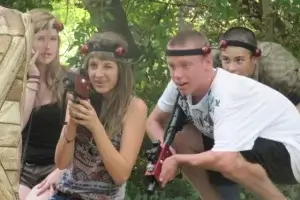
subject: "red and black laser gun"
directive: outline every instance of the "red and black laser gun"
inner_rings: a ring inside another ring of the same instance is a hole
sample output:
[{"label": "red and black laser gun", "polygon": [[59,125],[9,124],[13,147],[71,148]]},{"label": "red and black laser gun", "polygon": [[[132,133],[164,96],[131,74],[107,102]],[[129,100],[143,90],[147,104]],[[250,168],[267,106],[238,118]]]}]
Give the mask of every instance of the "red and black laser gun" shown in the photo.
[{"label": "red and black laser gun", "polygon": [[81,70],[77,70],[75,71],[71,71],[67,72],[66,76],[63,81],[64,83],[65,91],[73,93],[75,102],[78,102],[78,98],[85,100],[89,99],[90,95],[90,84],[89,79],[88,79],[86,74]]},{"label": "red and black laser gun", "polygon": [[146,151],[146,155],[148,159],[148,163],[146,167],[146,171],[145,174],[146,178],[149,182],[147,190],[148,194],[153,194],[155,190],[156,186],[160,185],[159,178],[162,166],[162,164],[164,160],[172,155],[172,153],[170,150],[170,146],[172,143],[174,139],[177,132],[181,130],[184,124],[186,118],[184,113],[181,108],[178,104],[178,101],[181,95],[179,93],[176,99],[176,101],[172,115],[165,132],[164,137],[164,142],[162,143],[158,140],[152,142],[152,148]]},{"label": "red and black laser gun", "polygon": [[61,124],[64,125],[68,122],[65,122],[65,117],[67,105],[67,94],[68,92],[72,93],[74,98],[73,102],[75,103],[79,103],[79,99],[81,99],[86,100],[90,98],[90,92],[91,88],[90,83],[88,77],[84,71],[79,69],[80,70],[75,69],[77,70],[71,70],[66,73],[66,75],[63,80],[64,90],[62,102],[63,102],[61,112]]}]

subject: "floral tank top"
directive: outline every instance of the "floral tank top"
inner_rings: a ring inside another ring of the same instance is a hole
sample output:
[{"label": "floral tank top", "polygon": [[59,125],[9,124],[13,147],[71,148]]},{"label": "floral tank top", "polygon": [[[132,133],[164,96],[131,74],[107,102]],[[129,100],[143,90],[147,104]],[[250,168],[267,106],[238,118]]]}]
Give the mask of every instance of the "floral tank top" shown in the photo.
[{"label": "floral tank top", "polygon": [[[75,142],[75,148],[73,161],[69,168],[65,170],[61,179],[57,186],[58,190],[69,195],[87,200],[125,200],[125,191],[126,183],[122,185],[116,185],[111,177],[105,168],[104,164],[96,146],[94,142],[91,142],[92,135],[85,127],[79,126],[77,132],[77,136]],[[119,150],[120,148],[121,133],[119,133],[111,140],[116,149]]]}]

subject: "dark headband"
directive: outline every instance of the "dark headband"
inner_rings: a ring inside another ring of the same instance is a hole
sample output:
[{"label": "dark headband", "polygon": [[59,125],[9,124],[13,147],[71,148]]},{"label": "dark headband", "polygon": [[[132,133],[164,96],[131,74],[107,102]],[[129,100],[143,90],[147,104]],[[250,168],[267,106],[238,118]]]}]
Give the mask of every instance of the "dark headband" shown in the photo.
[{"label": "dark headband", "polygon": [[241,47],[246,49],[252,52],[254,56],[259,57],[261,54],[261,50],[259,49],[255,46],[248,43],[236,40],[221,40],[220,45],[221,50],[223,48],[227,48],[229,46]]},{"label": "dark headband", "polygon": [[204,55],[209,54],[211,50],[210,47],[205,46],[205,47],[200,48],[196,49],[178,50],[171,50],[167,49],[165,53],[166,56],[183,56],[200,55]]},{"label": "dark headband", "polygon": [[256,46],[252,45],[251,44],[240,41],[234,40],[222,40],[220,44],[220,48],[227,48],[225,47],[230,46],[241,47],[247,49],[252,52],[255,52]]},{"label": "dark headband", "polygon": [[98,42],[89,42],[89,43],[82,46],[81,49],[81,53],[85,55],[91,52],[98,51],[109,52],[113,53],[117,56],[120,57],[124,56],[125,52],[125,49],[122,47],[107,45],[103,45],[102,43]]}]

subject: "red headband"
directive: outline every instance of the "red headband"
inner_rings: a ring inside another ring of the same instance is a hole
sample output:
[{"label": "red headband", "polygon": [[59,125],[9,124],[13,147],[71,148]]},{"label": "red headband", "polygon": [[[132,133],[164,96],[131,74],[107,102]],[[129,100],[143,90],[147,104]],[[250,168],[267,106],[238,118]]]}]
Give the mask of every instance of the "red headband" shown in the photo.
[{"label": "red headband", "polygon": [[114,47],[107,47],[100,45],[102,44],[96,45],[93,44],[95,43],[88,43],[90,44],[85,44],[81,46],[81,54],[85,55],[91,52],[96,51],[101,51],[114,53],[117,57],[122,57],[126,53],[124,48],[122,47],[112,48]]},{"label": "red headband", "polygon": [[64,29],[64,25],[59,21],[55,20],[54,25],[53,23],[53,28],[57,30],[59,32],[60,32]]}]

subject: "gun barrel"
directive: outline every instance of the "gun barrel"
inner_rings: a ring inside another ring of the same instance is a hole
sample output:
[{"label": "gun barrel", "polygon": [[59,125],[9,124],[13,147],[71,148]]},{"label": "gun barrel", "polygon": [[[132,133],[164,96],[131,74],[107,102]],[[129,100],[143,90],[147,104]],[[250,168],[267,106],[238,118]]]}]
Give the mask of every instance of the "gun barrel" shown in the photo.
[{"label": "gun barrel", "polygon": [[157,182],[154,180],[148,184],[147,193],[151,195],[153,194],[157,185]]}]

